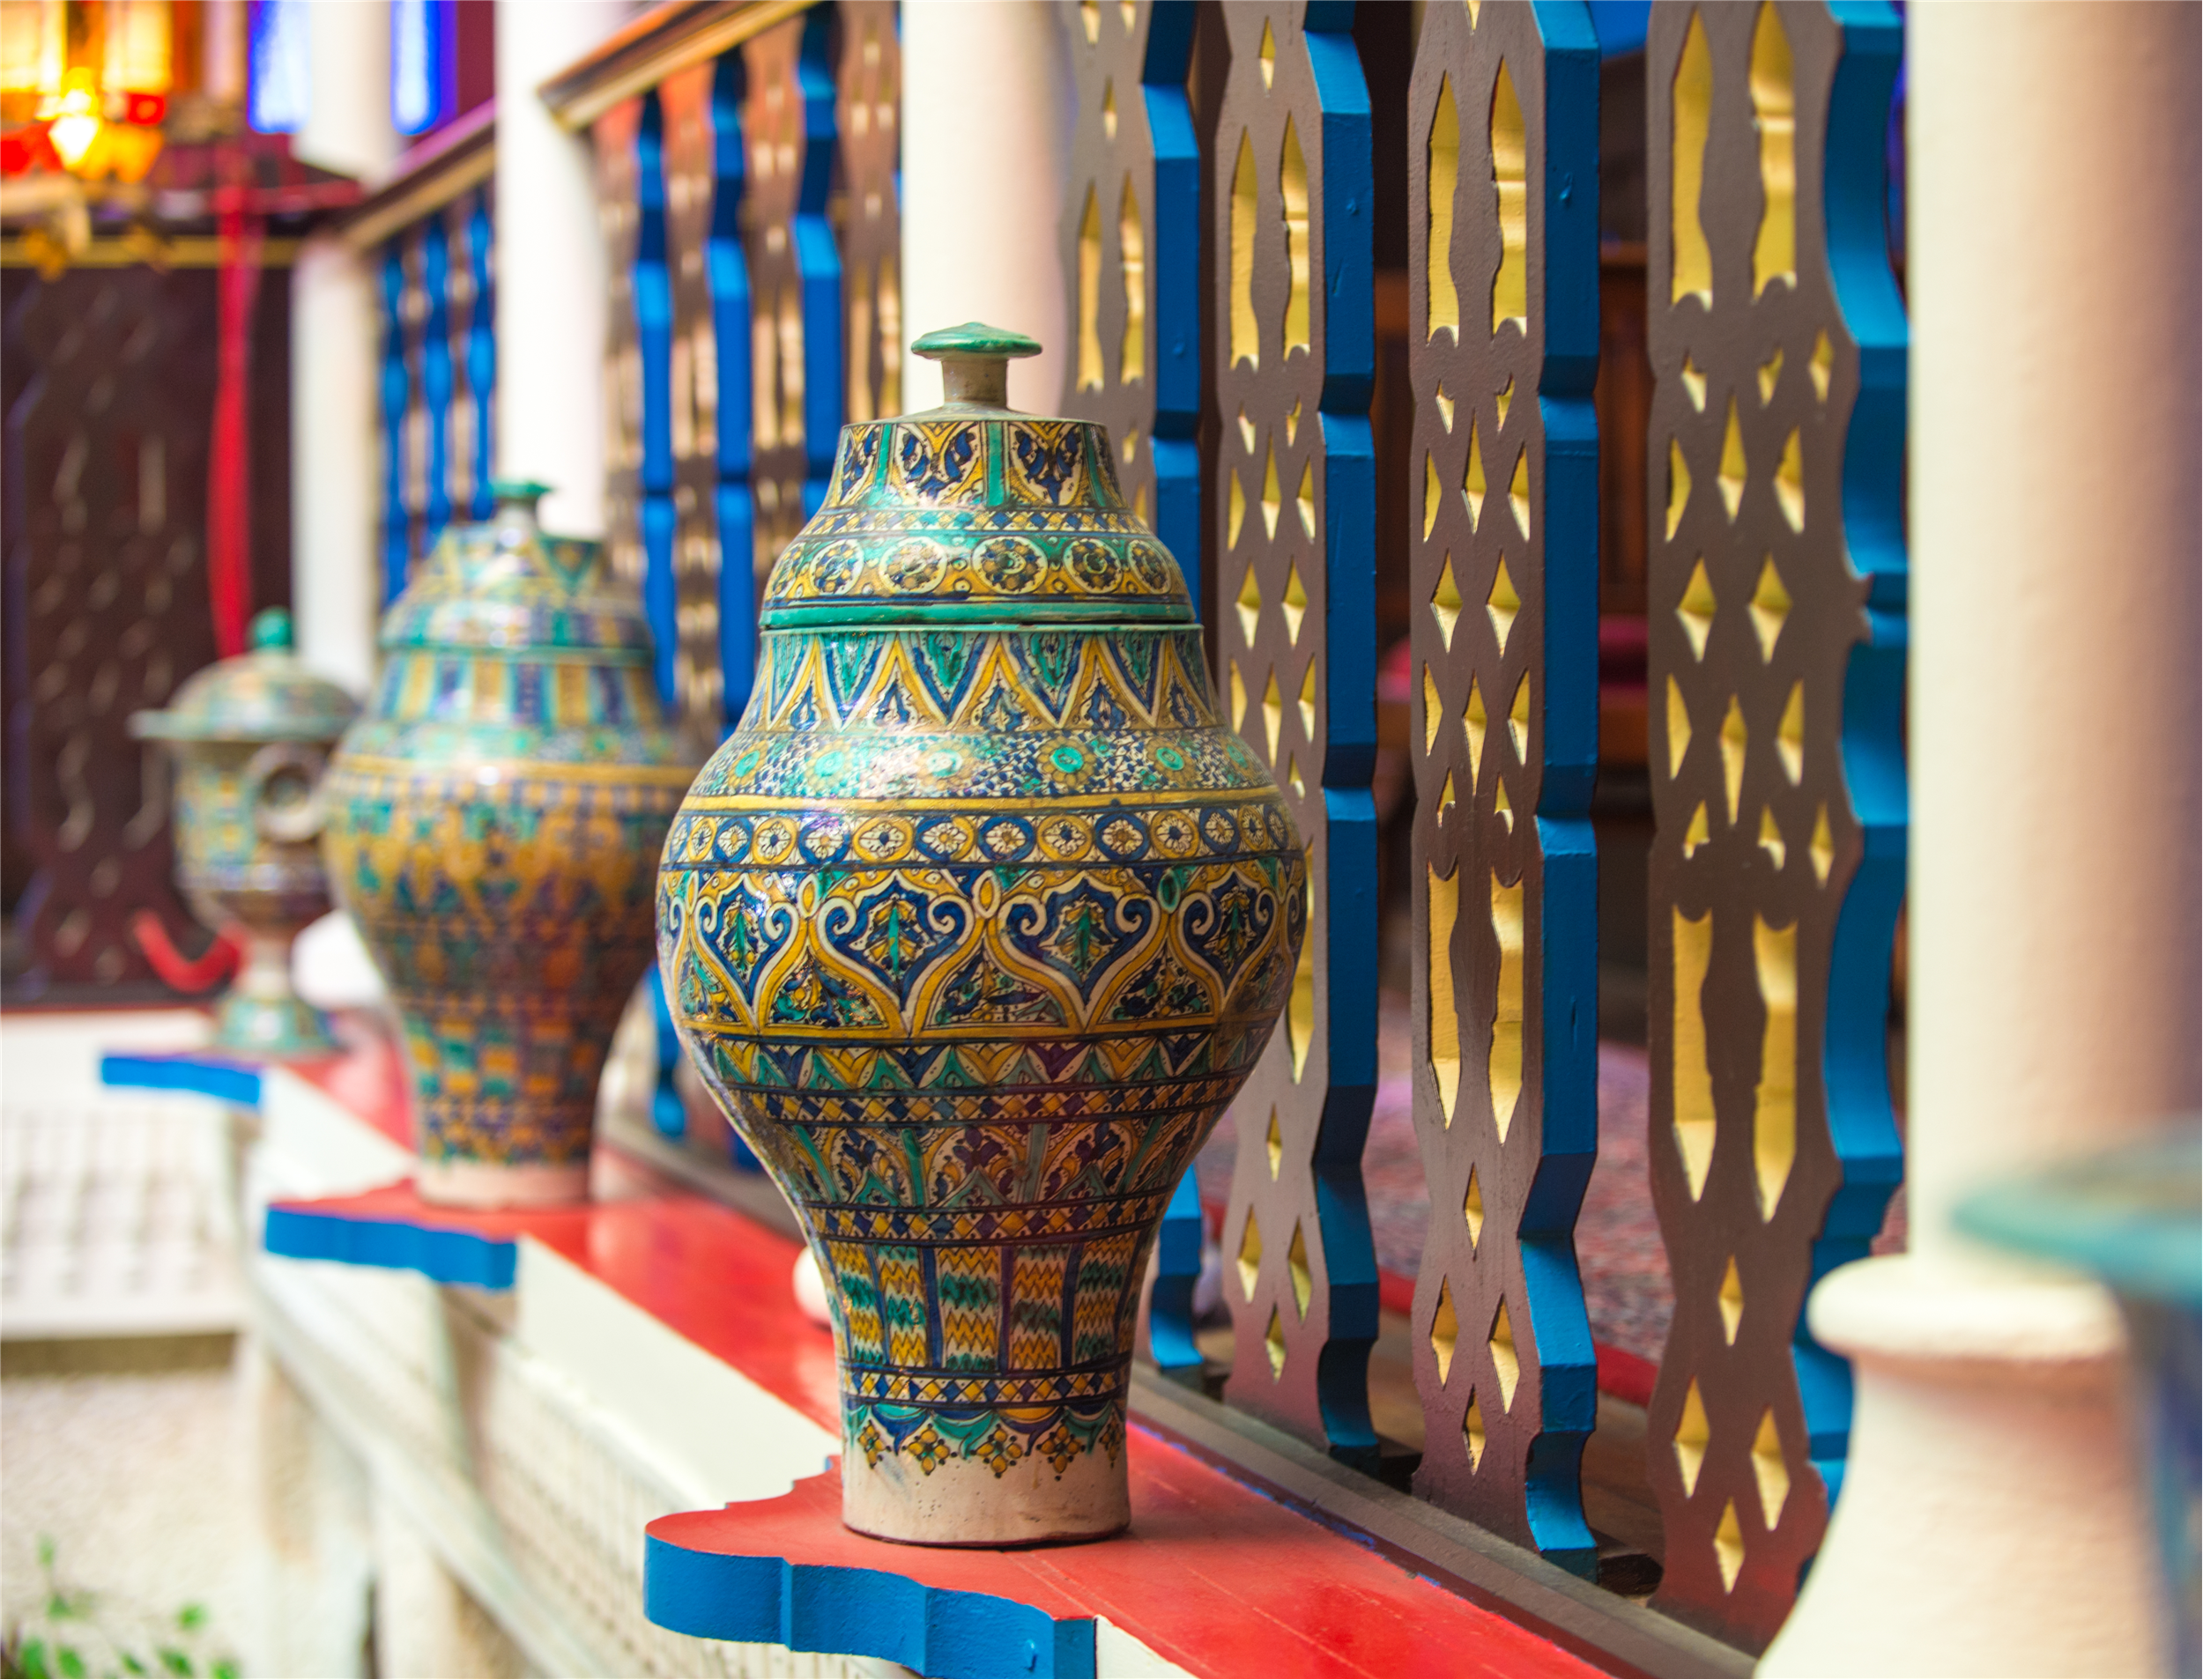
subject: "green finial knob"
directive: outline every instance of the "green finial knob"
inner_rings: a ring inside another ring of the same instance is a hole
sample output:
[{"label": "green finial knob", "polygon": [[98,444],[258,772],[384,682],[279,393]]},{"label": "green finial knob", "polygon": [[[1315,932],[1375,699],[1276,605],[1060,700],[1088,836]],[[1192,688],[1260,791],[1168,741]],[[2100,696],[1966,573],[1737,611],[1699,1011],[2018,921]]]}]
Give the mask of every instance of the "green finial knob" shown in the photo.
[{"label": "green finial knob", "polygon": [[294,647],[292,615],[286,607],[272,607],[257,613],[249,623],[248,633],[249,648],[255,652],[288,652]]},{"label": "green finial knob", "polygon": [[493,478],[487,481],[487,488],[493,499],[501,506],[521,505],[532,512],[541,499],[551,492],[552,486],[531,479]]},{"label": "green finial knob", "polygon": [[945,403],[1007,407],[1007,360],[1040,354],[1042,346],[1030,337],[971,321],[961,325],[927,333],[912,343],[911,349],[916,355],[941,362]]}]

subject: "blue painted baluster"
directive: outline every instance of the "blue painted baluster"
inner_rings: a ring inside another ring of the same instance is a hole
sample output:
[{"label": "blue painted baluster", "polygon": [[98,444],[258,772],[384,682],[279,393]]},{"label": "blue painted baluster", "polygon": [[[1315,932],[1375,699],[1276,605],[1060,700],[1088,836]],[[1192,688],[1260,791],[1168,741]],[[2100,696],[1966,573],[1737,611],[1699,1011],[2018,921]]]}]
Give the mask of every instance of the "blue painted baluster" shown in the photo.
[{"label": "blue painted baluster", "polygon": [[1220,522],[1217,634],[1227,717],[1276,777],[1309,853],[1307,926],[1286,1015],[1234,1108],[1238,1153],[1222,1240],[1236,1349],[1226,1397],[1358,1463],[1376,1467],[1365,1372],[1378,1326],[1377,1276],[1360,1166],[1376,1084],[1376,827],[1371,786],[1375,758],[1375,465],[1369,409],[1373,376],[1370,107],[1346,3],[1275,1],[1226,8],[1231,49],[1212,174],[1220,477],[1209,515]]},{"label": "blue painted baluster", "polygon": [[425,468],[424,543],[432,545],[452,518],[453,504],[449,477],[449,433],[455,375],[450,341],[450,258],[449,233],[442,214],[429,217],[421,232],[421,284],[426,307],[421,332],[421,397],[427,439]]},{"label": "blue painted baluster", "polygon": [[802,295],[804,378],[802,516],[806,519],[823,505],[844,415],[842,262],[827,212],[835,152],[835,82],[828,50],[831,18],[825,7],[815,7],[804,15],[795,78],[803,108],[803,142],[800,187],[791,229]]},{"label": "blue painted baluster", "polygon": [[[1073,341],[1062,411],[1109,426],[1124,494],[1176,558],[1194,602],[1203,603],[1201,470],[1197,440],[1203,354],[1199,285],[1200,156],[1185,87],[1191,56],[1195,10],[1191,0],[1139,0],[1131,8],[1063,14],[1079,104],[1063,236]],[[1204,1244],[1198,1188],[1190,1169],[1167,1208],[1157,1241],[1156,1283],[1149,1305],[1150,1351],[1164,1369],[1198,1366],[1191,1307]]]},{"label": "blue painted baluster", "polygon": [[741,715],[754,680],[757,649],[756,522],[752,482],[753,451],[753,294],[741,224],[745,188],[742,112],[745,79],[743,56],[738,50],[723,56],[714,67],[708,98],[714,198],[705,255],[716,364],[717,420],[715,500],[719,538],[718,607],[719,648],[723,682],[723,729],[731,729]]},{"label": "blue painted baluster", "polygon": [[403,246],[395,240],[384,247],[380,266],[382,333],[379,390],[383,480],[382,549],[383,603],[393,602],[404,588],[410,567],[412,536],[405,496],[405,423],[410,403],[411,380],[407,363],[404,306],[406,289]]},{"label": "blue painted baluster", "polygon": [[671,363],[673,305],[667,256],[664,123],[660,98],[655,91],[645,94],[635,143],[637,233],[632,282],[641,374],[642,410],[639,518],[644,560],[642,598],[654,640],[654,672],[661,699],[670,708],[679,707],[674,672],[679,634],[673,551],[677,522],[673,498],[675,470],[671,437]]},{"label": "blue painted baluster", "polygon": [[495,473],[493,424],[496,403],[495,301],[493,262],[494,232],[490,210],[490,193],[486,186],[474,193],[466,223],[470,265],[473,281],[473,301],[465,348],[466,375],[475,404],[474,476],[469,514],[475,521],[488,520],[495,506],[487,485]]},{"label": "blue painted baluster", "polygon": [[1903,887],[1906,794],[1901,747],[1906,599],[1902,503],[1906,331],[1887,246],[1887,129],[1903,27],[1886,4],[1656,5],[1648,33],[1648,349],[1655,381],[1648,437],[1650,744],[1656,831],[1650,878],[1650,1178],[1677,1304],[1649,1415],[1648,1478],[1661,1508],[1667,1550],[1657,1606],[1755,1649],[1781,1624],[1821,1541],[1841,1476],[1851,1406],[1848,1368],[1810,1338],[1802,1307],[1815,1279],[1867,1250],[1902,1170],[1886,1073],[1890,947]]}]

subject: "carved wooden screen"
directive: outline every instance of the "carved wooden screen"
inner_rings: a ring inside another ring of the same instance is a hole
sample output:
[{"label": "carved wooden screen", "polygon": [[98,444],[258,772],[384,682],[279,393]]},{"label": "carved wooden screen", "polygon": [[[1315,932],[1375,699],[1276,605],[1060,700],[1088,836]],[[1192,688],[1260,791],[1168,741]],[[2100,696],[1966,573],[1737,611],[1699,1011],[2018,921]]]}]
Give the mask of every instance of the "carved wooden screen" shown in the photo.
[{"label": "carved wooden screen", "polygon": [[840,234],[846,303],[846,417],[852,423],[902,412],[901,377],[904,334],[901,315],[900,205],[899,202],[901,64],[897,0],[838,0],[841,36],[837,110],[842,211]]},{"label": "carved wooden screen", "polygon": [[1200,403],[1200,324],[1198,317],[1199,157],[1186,87],[1195,28],[1191,0],[1139,0],[1131,6],[1066,8],[1062,14],[1078,90],[1077,120],[1063,249],[1075,339],[1064,411],[1105,423],[1119,452],[1119,477],[1132,507],[1178,559],[1194,600],[1202,603],[1199,460],[1195,438]]},{"label": "carved wooden screen", "polygon": [[1216,384],[1221,416],[1218,649],[1228,717],[1276,775],[1309,854],[1311,914],[1286,1017],[1234,1109],[1239,1147],[1223,1239],[1236,1347],[1228,1399],[1351,1458],[1375,1463],[1365,1372],[1377,1323],[1376,1276],[1360,1167],[1375,1088],[1377,930],[1374,803],[1374,453],[1368,415],[1372,374],[1369,107],[1346,4],[1227,4],[1231,59],[1220,113],[1212,187],[1216,246]]},{"label": "carved wooden screen", "polygon": [[[1196,18],[1192,0],[1137,0],[1131,5],[1064,7],[1060,14],[1077,86],[1078,116],[1062,240],[1075,352],[1069,360],[1063,412],[1104,423],[1119,454],[1118,475],[1128,498],[1173,553],[1205,618],[1213,614],[1204,590],[1200,456],[1197,436],[1201,400],[1200,156],[1186,88]],[[1159,1243],[1151,1346],[1165,1366],[1198,1366],[1190,1304],[1200,1260],[1202,1216],[1197,1180],[1189,1171],[1167,1211]]]},{"label": "carved wooden screen", "polygon": [[1598,357],[1598,45],[1582,10],[1488,0],[1478,9],[1433,6],[1425,15],[1410,92],[1410,365],[1415,406],[1411,635],[1419,685],[1413,877],[1415,884],[1414,1104],[1433,1210],[1414,1298],[1413,1356],[1427,1425],[1416,1491],[1589,1576],[1597,1555],[1581,1511],[1577,1463],[1596,1417],[1596,1369],[1573,1243],[1574,1224],[1596,1152],[1596,860],[1588,813],[1597,759],[1597,438],[1591,396]]},{"label": "carved wooden screen", "polygon": [[826,212],[834,166],[835,86],[828,59],[831,10],[815,7],[754,37],[742,46],[747,86],[743,121],[748,144],[748,260],[753,295],[753,424],[756,530],[755,574],[760,583],[782,549],[822,501],[838,439],[843,396],[841,262]]},{"label": "carved wooden screen", "polygon": [[[134,914],[151,910],[176,944],[194,951],[204,940],[173,884],[167,758],[129,737],[131,712],[168,705],[178,685],[216,656],[205,558],[209,418],[216,380],[216,274],[205,268],[84,268],[53,278],[10,269],[0,375],[5,392],[4,567],[6,781],[0,801],[10,827],[9,886],[21,886],[4,975],[8,1000],[78,996],[106,1002],[168,995],[128,931]],[[262,286],[252,341],[256,478],[249,610],[289,600],[289,289],[279,273]]]},{"label": "carved wooden screen", "polygon": [[386,241],[377,260],[382,310],[379,405],[382,423],[382,598],[394,600],[415,565],[451,521],[487,518],[491,506],[487,485],[494,467],[495,347],[491,189],[486,185],[462,196]]},{"label": "carved wooden screen", "polygon": [[1827,1521],[1849,1426],[1848,1372],[1805,1333],[1800,1313],[1809,1284],[1829,1266],[1865,1253],[1901,1168],[1886,1079],[1887,976],[1903,873],[1904,795],[1899,730],[1904,637],[1899,483],[1903,425],[1903,325],[1888,268],[1880,211],[1888,101],[1902,37],[1889,11],[1787,4],[1656,8],[1648,44],[1650,349],[1656,383],[1649,440],[1651,755],[1657,832],[1650,871],[1652,1187],[1675,1285],[1675,1317],[1650,1410],[1648,1475],[1662,1506],[1667,1546],[1658,1606],[1739,1642],[1762,1645],[1782,1621]]}]

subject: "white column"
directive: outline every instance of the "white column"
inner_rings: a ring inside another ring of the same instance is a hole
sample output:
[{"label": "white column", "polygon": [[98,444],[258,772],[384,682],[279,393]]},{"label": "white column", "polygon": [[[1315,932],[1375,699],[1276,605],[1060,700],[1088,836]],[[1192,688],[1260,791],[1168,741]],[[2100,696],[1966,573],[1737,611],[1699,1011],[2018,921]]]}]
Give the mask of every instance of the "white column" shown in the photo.
[{"label": "white column", "polygon": [[[1009,401],[1019,410],[1052,413],[1061,409],[1069,330],[1058,240],[1076,99],[1063,29],[1077,10],[1041,0],[908,0],[902,10],[902,320],[909,337],[974,320],[1027,334],[1043,344],[1044,354],[1010,365]],[[908,409],[931,408],[940,401],[939,365],[907,355],[902,384]]]},{"label": "white column", "polygon": [[537,479],[553,487],[540,510],[546,528],[565,534],[600,537],[605,532],[605,427],[604,369],[607,337],[605,260],[597,208],[590,141],[560,130],[536,93],[539,85],[578,59],[627,19],[630,8],[617,0],[497,0],[495,224],[497,397],[496,451],[499,477]]},{"label": "white column", "polygon": [[[309,239],[292,270],[292,404],[293,604],[299,650],[308,663],[361,695],[372,679],[377,611],[375,359],[379,331],[372,278],[363,259],[331,236]],[[311,79],[308,122],[293,138],[293,151],[300,159],[375,183],[387,175],[400,150],[389,106],[389,14],[384,0],[307,8]]]},{"label": "white column", "polygon": [[1908,11],[1912,596],[1910,1158],[1911,1253],[1839,1269],[1811,1299],[1815,1333],[1854,1360],[1858,1395],[1850,1466],[1827,1542],[1763,1672],[2118,1674],[2163,1671],[2140,1473],[2128,1437],[2122,1333],[2108,1296],[1969,1243],[1950,1226],[1953,1205],[1984,1180],[2186,1123],[2199,1104],[2199,11],[2190,6],[1917,6]]}]

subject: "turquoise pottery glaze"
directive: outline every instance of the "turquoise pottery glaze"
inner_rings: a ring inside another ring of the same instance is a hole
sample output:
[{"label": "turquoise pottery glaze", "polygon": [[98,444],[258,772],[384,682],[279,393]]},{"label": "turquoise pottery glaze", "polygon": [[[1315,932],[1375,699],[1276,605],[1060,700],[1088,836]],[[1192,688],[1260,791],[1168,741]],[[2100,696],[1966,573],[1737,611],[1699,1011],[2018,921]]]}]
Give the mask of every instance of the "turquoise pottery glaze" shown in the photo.
[{"label": "turquoise pottery glaze", "polygon": [[383,663],[369,709],[345,736],[325,783],[329,876],[383,975],[404,1028],[424,1197],[478,1206],[584,1199],[598,1077],[617,1022],[649,959],[653,860],[695,763],[665,721],[651,676],[651,640],[635,591],[609,576],[601,544],[542,534],[533,511],[543,486],[501,485],[493,521],[450,528],[382,621]]},{"label": "turquoise pottery glaze", "polygon": [[310,1059],[337,1048],[323,1018],[293,993],[290,977],[292,944],[299,932],[330,909],[329,889],[316,843],[321,815],[314,795],[331,749],[360,708],[340,686],[310,672],[294,655],[290,614],[278,607],[259,613],[250,626],[251,652],[200,670],[181,687],[168,710],[135,714],[132,734],[167,745],[174,762],[174,822],[178,884],[201,921],[226,930],[244,946],[244,966],[217,1010],[214,1047],[274,1060]]},{"label": "turquoise pottery glaze", "polygon": [[675,1021],[703,1080],[794,1206],[829,1285],[841,1374],[845,1521],[901,1542],[992,1546],[1102,1536],[1127,1523],[1124,1400],[1146,1256],[1171,1190],[1260,1054],[1290,986],[1307,911],[1303,848],[1268,773],[1214,714],[1198,624],[1176,564],[1123,500],[1103,427],[1005,409],[1005,359],[1039,347],[976,325],[919,339],[915,350],[944,360],[945,407],[843,430],[827,501],[780,558],[768,587],[758,680],[742,723],[699,776],[668,837],[657,888],[659,958]]}]

